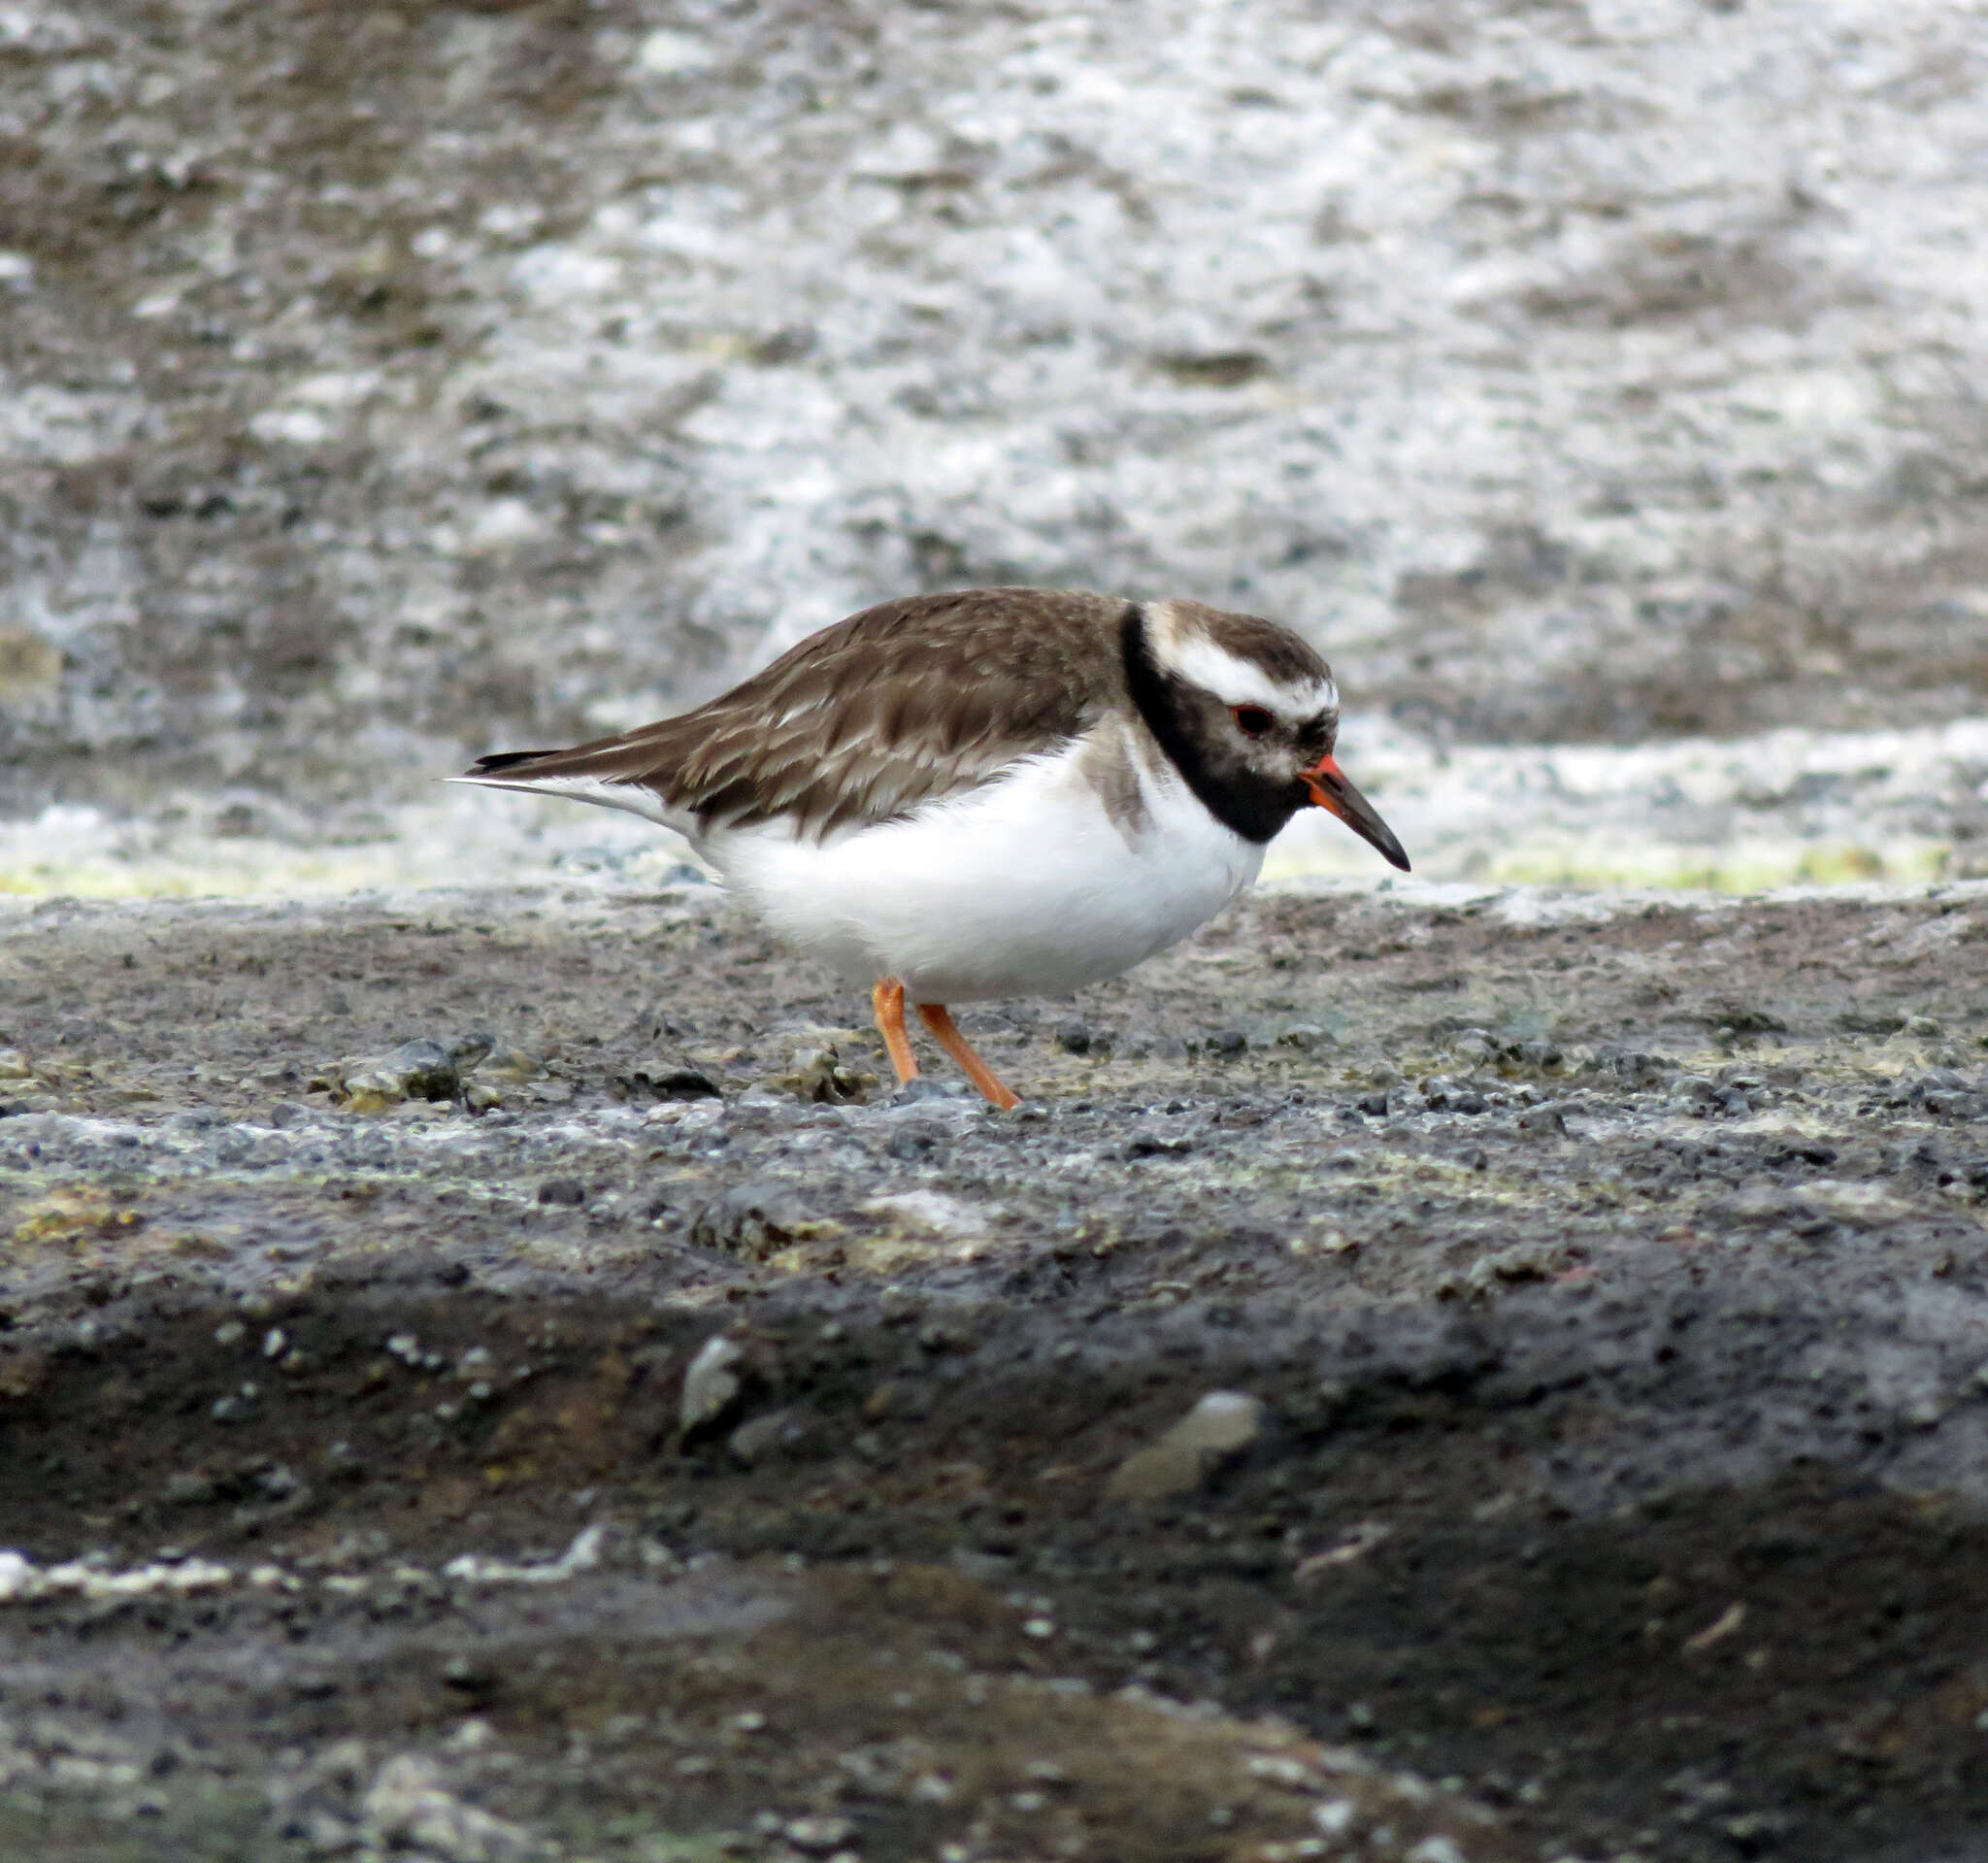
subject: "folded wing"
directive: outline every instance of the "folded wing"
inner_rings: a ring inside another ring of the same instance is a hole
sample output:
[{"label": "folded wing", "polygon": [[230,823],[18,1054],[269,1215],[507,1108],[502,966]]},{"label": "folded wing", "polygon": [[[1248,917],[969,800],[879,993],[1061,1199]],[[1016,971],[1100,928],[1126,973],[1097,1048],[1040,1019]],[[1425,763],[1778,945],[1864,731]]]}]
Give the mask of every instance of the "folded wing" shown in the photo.
[{"label": "folded wing", "polygon": [[905,816],[919,806],[988,782],[1021,756],[1048,749],[1081,733],[1119,693],[1118,628],[1127,604],[1107,596],[1024,589],[980,589],[911,598],[873,608],[810,637],[759,674],[691,713],[565,749],[481,757],[459,781],[555,794],[623,808],[696,834],[785,818],[815,836]]}]

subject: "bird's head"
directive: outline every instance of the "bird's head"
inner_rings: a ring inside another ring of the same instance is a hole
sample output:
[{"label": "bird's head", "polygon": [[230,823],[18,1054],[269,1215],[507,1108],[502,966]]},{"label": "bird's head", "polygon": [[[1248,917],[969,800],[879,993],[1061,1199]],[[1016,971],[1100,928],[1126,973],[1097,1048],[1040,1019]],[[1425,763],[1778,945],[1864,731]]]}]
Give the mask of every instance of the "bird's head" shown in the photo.
[{"label": "bird's head", "polygon": [[1266,843],[1302,808],[1317,806],[1336,815],[1399,869],[1408,871],[1408,858],[1376,811],[1342,773],[1334,754],[1340,719],[1339,693],[1328,665],[1300,636],[1275,622],[1175,599],[1140,609],[1141,627],[1127,630],[1127,665],[1135,699],[1170,755],[1211,812],[1247,839]]}]

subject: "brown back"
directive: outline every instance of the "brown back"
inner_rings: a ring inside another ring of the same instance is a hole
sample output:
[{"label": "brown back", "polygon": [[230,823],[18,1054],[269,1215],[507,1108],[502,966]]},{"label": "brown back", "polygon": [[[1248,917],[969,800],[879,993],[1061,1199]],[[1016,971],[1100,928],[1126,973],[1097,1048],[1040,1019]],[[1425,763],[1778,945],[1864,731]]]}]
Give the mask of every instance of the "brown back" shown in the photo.
[{"label": "brown back", "polygon": [[527,783],[547,778],[581,777],[644,785],[707,827],[742,826],[786,816],[812,834],[900,817],[926,802],[988,782],[1016,757],[1052,748],[1078,735],[1107,711],[1127,704],[1117,630],[1129,604],[1108,595],[994,587],[914,597],[877,606],[809,637],[767,668],[693,712],[565,750],[487,759],[477,770]]}]

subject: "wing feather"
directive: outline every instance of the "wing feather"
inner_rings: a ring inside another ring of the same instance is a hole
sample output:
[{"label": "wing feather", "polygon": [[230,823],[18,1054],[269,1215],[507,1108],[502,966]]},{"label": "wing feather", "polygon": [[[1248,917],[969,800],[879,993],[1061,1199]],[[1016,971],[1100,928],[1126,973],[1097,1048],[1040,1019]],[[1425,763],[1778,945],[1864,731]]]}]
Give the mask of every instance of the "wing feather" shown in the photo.
[{"label": "wing feather", "polygon": [[574,781],[648,791],[663,811],[694,819],[703,830],[787,818],[813,835],[888,820],[990,781],[1019,757],[1076,738],[1123,696],[1117,631],[1126,602],[1104,595],[996,587],[911,598],[870,609],[807,639],[761,672],[693,712],[563,750],[487,756],[466,773],[471,780],[516,787]]}]

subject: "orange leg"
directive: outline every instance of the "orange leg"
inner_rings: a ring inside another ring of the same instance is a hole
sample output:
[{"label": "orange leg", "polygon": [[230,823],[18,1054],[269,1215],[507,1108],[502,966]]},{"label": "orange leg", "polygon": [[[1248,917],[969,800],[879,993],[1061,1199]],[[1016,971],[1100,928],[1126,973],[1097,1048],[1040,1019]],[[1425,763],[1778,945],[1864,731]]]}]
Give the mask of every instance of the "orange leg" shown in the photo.
[{"label": "orange leg", "polygon": [[1005,1111],[1019,1104],[1019,1098],[998,1080],[971,1047],[957,1028],[945,1007],[920,1003],[918,1013],[930,1031],[958,1064],[971,1081],[991,1103]]},{"label": "orange leg", "polygon": [[918,1076],[919,1069],[911,1048],[905,1021],[905,987],[895,979],[881,979],[873,988],[873,1005],[877,1026],[881,1034],[900,1085]]}]

